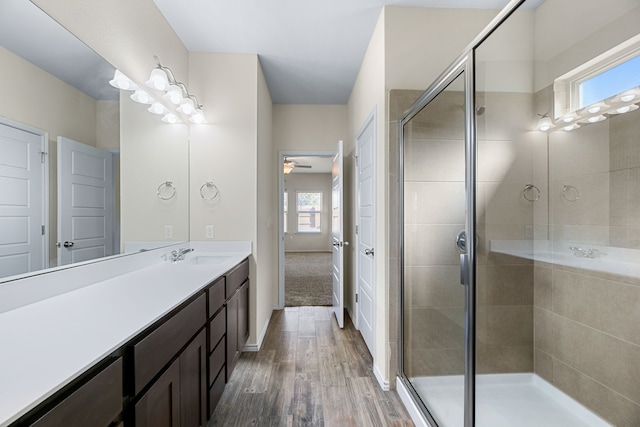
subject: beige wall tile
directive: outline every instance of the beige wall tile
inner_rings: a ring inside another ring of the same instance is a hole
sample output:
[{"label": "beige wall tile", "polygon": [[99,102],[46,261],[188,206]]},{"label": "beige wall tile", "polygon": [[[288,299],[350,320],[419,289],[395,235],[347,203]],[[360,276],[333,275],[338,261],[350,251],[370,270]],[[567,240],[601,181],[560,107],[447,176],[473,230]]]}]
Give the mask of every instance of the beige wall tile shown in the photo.
[{"label": "beige wall tile", "polygon": [[603,384],[637,403],[640,402],[640,357],[640,346],[634,345],[614,337],[560,316],[555,316],[553,324],[553,356],[559,360],[588,375]]},{"label": "beige wall tile", "polygon": [[524,306],[480,306],[477,310],[477,342],[490,346],[531,346],[533,339],[533,323],[532,306],[522,305]]},{"label": "beige wall tile", "polygon": [[636,111],[614,116],[609,119],[611,123],[610,139],[611,149],[610,170],[616,170],[640,167],[640,146],[637,139],[640,132],[640,109]]},{"label": "beige wall tile", "polygon": [[[550,223],[553,224],[609,226],[609,209],[610,193],[609,172],[579,176],[559,181],[551,181],[549,185],[550,197]],[[574,186],[579,192],[579,198],[573,201],[578,195],[574,189],[568,189],[563,192],[563,186]]]},{"label": "beige wall tile", "polygon": [[531,305],[533,302],[533,270],[531,265],[479,265],[478,270],[477,297],[478,304],[483,305]]},{"label": "beige wall tile", "polygon": [[409,182],[405,184],[405,198],[404,202],[405,210],[405,221],[414,224],[460,224],[464,223],[465,205],[465,189],[464,182]]},{"label": "beige wall tile", "polygon": [[554,376],[553,381],[554,385],[580,402],[614,425],[622,427],[638,425],[640,418],[640,405],[631,401],[622,395],[614,391],[590,377],[555,359],[553,368]]},{"label": "beige wall tile", "polygon": [[553,273],[553,311],[563,316],[640,346],[640,287],[628,285],[581,274],[556,269]]},{"label": "beige wall tile", "polygon": [[553,359],[551,355],[537,348],[534,351],[534,372],[541,377],[549,382],[553,382]]},{"label": "beige wall tile", "polygon": [[547,310],[552,310],[552,269],[544,266],[534,266],[534,306]]},{"label": "beige wall tile", "polygon": [[413,308],[411,311],[411,338],[410,347],[414,349],[441,348],[456,348],[463,347],[464,341],[464,329],[436,309],[428,308]]},{"label": "beige wall tile", "polygon": [[404,158],[405,166],[405,181],[418,181],[423,182],[432,181],[436,182],[443,181],[464,181],[464,173],[465,169],[464,162],[464,139],[433,139],[421,139],[405,140],[405,154]]},{"label": "beige wall tile", "polygon": [[412,294],[412,307],[463,307],[465,288],[459,284],[460,280],[460,270],[458,266],[433,266],[429,267],[410,267],[405,270],[406,290]]},{"label": "beige wall tile", "polygon": [[549,311],[534,307],[534,346],[539,349],[553,355],[553,343],[554,315]]},{"label": "beige wall tile", "polygon": [[389,96],[389,116],[391,120],[395,120],[401,116],[419,97],[424,91],[412,90],[391,90]]},{"label": "beige wall tile", "polygon": [[533,346],[497,346],[489,345],[479,342],[477,346],[477,374],[532,372],[534,367],[533,358]]},{"label": "beige wall tile", "polygon": [[455,238],[458,232],[465,227],[463,224],[445,225],[417,225],[405,224],[405,237],[404,241],[405,249],[405,263],[410,266],[459,265],[459,253],[455,245]]}]

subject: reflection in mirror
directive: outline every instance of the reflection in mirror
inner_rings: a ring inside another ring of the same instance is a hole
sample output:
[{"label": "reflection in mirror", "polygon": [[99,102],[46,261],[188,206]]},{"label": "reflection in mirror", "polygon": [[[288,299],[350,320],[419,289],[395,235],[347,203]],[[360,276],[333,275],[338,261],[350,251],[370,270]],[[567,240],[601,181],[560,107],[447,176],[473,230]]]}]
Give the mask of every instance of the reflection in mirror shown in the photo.
[{"label": "reflection in mirror", "polygon": [[[120,93],[108,84],[114,73],[112,66],[32,3],[24,0],[3,0],[0,4],[0,75],[4,83],[0,106],[0,209],[0,278],[122,253],[126,246],[138,249],[163,245],[188,239],[187,188],[187,126],[170,127],[148,122],[149,113],[133,110],[130,117],[121,112]],[[180,207],[160,206],[155,202],[158,183],[168,180],[180,182],[182,191]],[[130,193],[145,193],[136,195],[130,209],[120,201],[121,152],[132,152],[126,163],[128,170],[145,171],[126,175],[122,181]],[[143,153],[141,148],[148,140],[174,142],[169,159],[161,158],[163,148],[157,145],[153,154]],[[153,183],[145,181],[142,176],[153,176]],[[123,146],[125,142],[138,148],[131,150]],[[131,240],[144,243],[124,245]],[[128,234],[122,228],[122,223],[127,225]],[[121,124],[131,132],[121,131]],[[139,201],[152,199],[147,205]]]}]

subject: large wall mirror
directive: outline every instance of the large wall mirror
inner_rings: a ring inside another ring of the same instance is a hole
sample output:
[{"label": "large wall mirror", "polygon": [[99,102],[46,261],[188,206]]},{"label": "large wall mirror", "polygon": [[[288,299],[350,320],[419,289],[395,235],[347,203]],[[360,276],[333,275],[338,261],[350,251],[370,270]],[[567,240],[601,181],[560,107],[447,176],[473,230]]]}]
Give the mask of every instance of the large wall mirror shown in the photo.
[{"label": "large wall mirror", "polygon": [[5,0],[0,5],[0,73],[3,83],[3,95],[0,99],[0,272],[0,281],[41,270],[188,240],[188,126],[183,124],[167,125],[128,98],[130,93],[122,93],[108,84],[115,68],[28,0]]}]

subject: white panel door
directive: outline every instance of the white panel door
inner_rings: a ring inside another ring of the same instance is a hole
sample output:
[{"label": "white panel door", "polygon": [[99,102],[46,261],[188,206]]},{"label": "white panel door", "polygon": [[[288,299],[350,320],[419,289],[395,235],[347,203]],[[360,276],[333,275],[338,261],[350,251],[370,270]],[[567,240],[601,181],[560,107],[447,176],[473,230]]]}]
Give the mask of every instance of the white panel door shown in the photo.
[{"label": "white panel door", "polygon": [[349,244],[343,240],[343,214],[342,210],[343,200],[343,141],[338,141],[337,151],[333,158],[332,175],[332,245],[333,281],[332,300],[333,310],[340,328],[344,328],[344,246]]},{"label": "white panel door", "polygon": [[112,165],[113,157],[112,153],[58,136],[58,264],[62,265],[113,255],[113,242],[112,235],[114,208],[113,169]]},{"label": "white panel door", "polygon": [[42,158],[43,142],[42,136],[4,124],[0,124],[0,278],[46,268],[45,245],[45,237],[43,233],[44,217],[44,183]]},{"label": "white panel door", "polygon": [[375,179],[375,154],[374,121],[372,116],[358,136],[356,141],[357,169],[357,255],[357,326],[372,355],[374,350],[375,284]]}]

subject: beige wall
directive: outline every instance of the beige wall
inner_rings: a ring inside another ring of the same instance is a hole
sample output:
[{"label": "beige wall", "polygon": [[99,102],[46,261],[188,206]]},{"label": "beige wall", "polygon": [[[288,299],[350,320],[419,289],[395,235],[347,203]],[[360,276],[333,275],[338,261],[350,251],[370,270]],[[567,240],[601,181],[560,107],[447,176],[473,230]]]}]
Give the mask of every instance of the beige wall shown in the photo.
[{"label": "beige wall", "polygon": [[[207,124],[191,126],[190,135],[190,240],[206,240],[205,226],[214,225],[214,240],[251,240],[253,247],[250,299],[250,328],[249,345],[255,345],[263,332],[277,299],[277,254],[276,165],[272,135],[272,106],[269,92],[257,56],[253,54],[219,54],[191,53],[190,58],[190,86],[204,105]],[[208,181],[214,182],[220,192],[219,198],[212,202],[201,199],[199,188]]]},{"label": "beige wall", "polygon": [[275,151],[285,151],[289,150],[300,151],[335,151],[338,140],[347,140],[347,107],[343,105],[311,105],[277,104],[273,106],[273,138]]},{"label": "beige wall", "polygon": [[271,98],[260,63],[256,61],[257,75],[257,157],[258,161],[257,176],[257,208],[256,215],[257,227],[256,262],[258,269],[257,273],[256,306],[256,331],[257,337],[252,342],[261,339],[271,315],[272,309],[278,302],[278,276],[277,237],[278,233],[277,218],[277,173],[279,169],[275,167],[276,158],[272,136],[273,111]]},{"label": "beige wall", "polygon": [[[288,231],[285,235],[285,252],[327,252],[331,251],[331,201],[332,179],[331,174],[325,173],[292,173],[285,176],[285,189],[288,193]],[[297,233],[297,227],[296,204],[296,192],[305,190],[314,191],[321,191],[323,195],[320,227],[321,233]]]},{"label": "beige wall", "polygon": [[[121,240],[123,244],[130,242],[180,242],[189,240],[189,225],[187,219],[189,215],[188,135],[188,127],[184,124],[168,125],[160,120],[158,116],[149,113],[146,106],[135,102],[128,98],[128,93],[122,92],[120,106],[121,160],[120,169],[122,186],[121,191]],[[162,200],[157,196],[158,187],[168,181],[172,182],[176,191],[175,196],[169,200]],[[165,238],[165,226],[172,226],[172,238]]]}]

